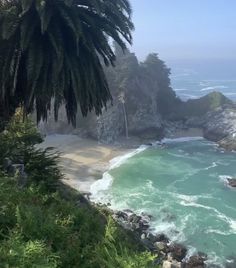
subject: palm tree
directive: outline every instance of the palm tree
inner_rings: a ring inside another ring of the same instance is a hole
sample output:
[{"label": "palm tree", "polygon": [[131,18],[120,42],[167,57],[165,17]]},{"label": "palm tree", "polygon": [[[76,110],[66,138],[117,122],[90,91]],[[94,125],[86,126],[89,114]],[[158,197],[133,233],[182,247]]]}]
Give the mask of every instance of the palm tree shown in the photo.
[{"label": "palm tree", "polygon": [[55,120],[57,120],[59,106],[65,103],[68,121],[75,126],[77,109],[79,105],[84,117],[90,111],[94,110],[98,116],[108,101],[112,99],[103,70],[103,63],[107,66],[115,63],[115,56],[110,44],[110,38],[116,41],[122,49],[126,49],[126,41],[131,44],[132,38],[131,33],[133,26],[131,19],[131,8],[128,0],[1,0],[0,5],[0,106],[4,113],[4,117],[10,116],[20,104],[24,109],[25,113],[31,112],[35,107],[37,114],[37,121],[46,120],[53,99]]}]

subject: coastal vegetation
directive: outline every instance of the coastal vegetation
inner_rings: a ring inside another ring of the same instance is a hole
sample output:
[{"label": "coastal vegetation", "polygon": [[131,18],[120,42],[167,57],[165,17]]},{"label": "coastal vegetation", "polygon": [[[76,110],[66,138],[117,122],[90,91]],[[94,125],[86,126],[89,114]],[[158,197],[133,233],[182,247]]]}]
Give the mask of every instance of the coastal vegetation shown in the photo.
[{"label": "coastal vegetation", "polygon": [[[52,154],[49,150],[36,149],[34,145],[42,140],[29,117],[22,121],[22,113],[18,112],[8,124],[4,132],[0,133],[0,201],[0,266],[5,268],[10,267],[28,268],[37,267],[47,268],[62,267],[82,267],[93,268],[106,267],[135,268],[158,267],[153,264],[154,257],[143,248],[133,234],[123,229],[115,223],[110,214],[104,209],[92,206],[77,192],[59,182],[62,176],[57,166],[57,155]],[[23,173],[18,168],[20,164],[24,166],[25,180],[22,180]]]},{"label": "coastal vegetation", "polygon": [[26,114],[31,112],[35,107],[38,121],[46,119],[53,100],[54,104],[54,118],[57,119],[59,107],[64,103],[68,121],[75,125],[78,105],[84,117],[90,111],[94,110],[96,114],[100,114],[108,101],[112,99],[102,65],[102,61],[106,66],[115,64],[115,55],[110,44],[109,37],[118,43],[122,50],[126,50],[126,42],[131,43],[132,39],[131,33],[134,27],[131,21],[131,8],[128,0],[103,1],[99,0],[86,1],[74,0],[33,0],[25,1],[3,0],[0,5],[0,113],[2,119],[8,120],[20,104]]}]

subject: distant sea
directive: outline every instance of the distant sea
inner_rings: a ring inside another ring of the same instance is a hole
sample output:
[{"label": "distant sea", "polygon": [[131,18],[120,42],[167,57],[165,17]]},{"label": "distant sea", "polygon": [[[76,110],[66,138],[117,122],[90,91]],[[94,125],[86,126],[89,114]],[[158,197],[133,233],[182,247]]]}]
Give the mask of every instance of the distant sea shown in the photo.
[{"label": "distant sea", "polygon": [[[220,149],[213,143],[200,138],[182,138],[171,140],[165,140],[165,147],[153,146],[142,146],[134,152],[112,160],[110,170],[104,173],[103,178],[95,182],[91,187],[92,197],[96,202],[111,203],[112,209],[131,209],[137,213],[145,212],[153,215],[152,230],[158,233],[164,233],[173,240],[185,244],[188,249],[188,256],[194,254],[199,251],[204,252],[208,255],[207,267],[236,267],[236,191],[227,186],[227,177],[236,177],[235,158],[235,152],[226,152]],[[213,91],[219,91],[231,99],[236,101],[236,61],[184,61],[180,62],[166,62],[172,70],[172,85],[178,96],[184,100],[198,98]]]},{"label": "distant sea", "polygon": [[151,225],[153,232],[166,234],[171,240],[183,243],[188,249],[188,256],[194,254],[199,251],[204,252],[208,255],[207,267],[225,267],[226,262],[232,268],[236,267],[236,191],[227,187],[226,177],[236,177],[235,160],[235,153],[221,151],[214,143],[198,138],[181,138],[173,140],[165,140],[166,147],[152,146],[142,146],[134,152],[112,160],[110,170],[104,173],[103,178],[95,182],[91,187],[92,197],[96,202],[109,203],[114,210],[131,209],[138,214],[144,212],[152,215],[153,219]]},{"label": "distant sea", "polygon": [[169,68],[171,68],[171,81],[172,87],[176,92],[177,96],[184,100],[198,98],[207,94],[213,91],[218,91],[222,92],[225,96],[235,101],[236,101],[236,60],[177,60],[175,61],[168,61],[166,62]]}]

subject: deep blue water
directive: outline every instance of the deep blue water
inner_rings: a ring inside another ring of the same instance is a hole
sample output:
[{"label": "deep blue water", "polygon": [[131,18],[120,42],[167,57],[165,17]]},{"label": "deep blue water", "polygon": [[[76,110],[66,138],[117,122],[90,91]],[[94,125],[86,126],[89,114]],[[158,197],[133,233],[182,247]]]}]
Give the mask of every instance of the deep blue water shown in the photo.
[{"label": "deep blue water", "polygon": [[232,100],[236,101],[236,60],[185,60],[180,61],[170,61],[166,64],[171,68],[171,83],[173,88],[176,92],[179,97],[184,100],[198,98],[209,93],[213,91],[219,91]]}]

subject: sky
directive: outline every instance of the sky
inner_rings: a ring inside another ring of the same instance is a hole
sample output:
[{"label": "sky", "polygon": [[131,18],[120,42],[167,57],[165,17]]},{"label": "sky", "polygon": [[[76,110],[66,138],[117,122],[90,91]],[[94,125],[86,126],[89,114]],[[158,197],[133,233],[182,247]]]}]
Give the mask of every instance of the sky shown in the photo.
[{"label": "sky", "polygon": [[143,60],[148,53],[153,52],[158,53],[163,60],[194,59],[236,59],[236,0],[130,0],[133,11],[133,21],[135,25],[135,31],[133,34],[133,45],[131,50],[135,52],[139,59]]}]

